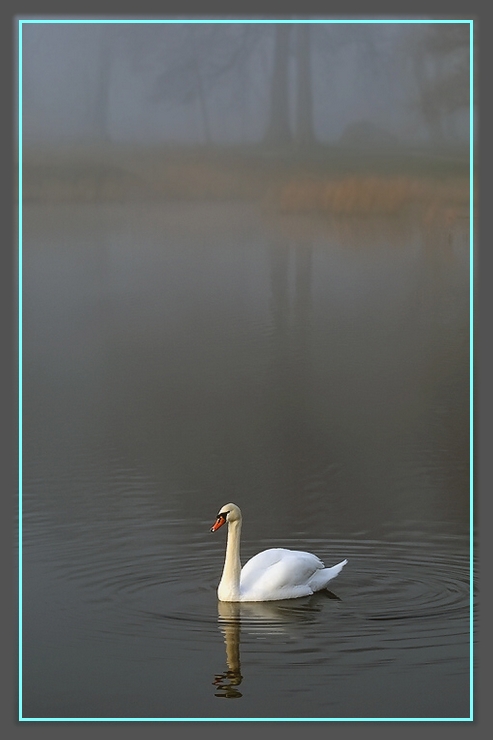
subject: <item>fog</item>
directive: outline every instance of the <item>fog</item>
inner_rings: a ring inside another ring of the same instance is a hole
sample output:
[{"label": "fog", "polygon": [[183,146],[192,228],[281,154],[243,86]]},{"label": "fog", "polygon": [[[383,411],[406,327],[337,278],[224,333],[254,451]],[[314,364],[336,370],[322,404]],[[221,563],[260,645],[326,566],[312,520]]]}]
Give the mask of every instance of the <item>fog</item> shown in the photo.
[{"label": "fog", "polygon": [[[466,718],[470,696],[470,331],[471,219],[469,149],[469,23],[233,23],[23,23],[20,38],[22,53],[21,245],[22,279],[22,606],[23,610],[21,719],[210,718]],[[216,591],[225,546],[209,532],[218,507],[233,499],[245,513],[244,557],[277,544],[315,553],[331,565],[349,559],[334,593],[313,594],[291,611],[279,601],[286,633],[270,615],[231,614],[231,624],[218,612]]]},{"label": "fog", "polygon": [[180,144],[308,146],[312,144],[375,145],[466,145],[469,134],[469,24],[385,23],[242,24],[186,23],[51,23],[42,21],[22,25],[22,91],[24,144],[29,145],[98,142],[117,144]]}]

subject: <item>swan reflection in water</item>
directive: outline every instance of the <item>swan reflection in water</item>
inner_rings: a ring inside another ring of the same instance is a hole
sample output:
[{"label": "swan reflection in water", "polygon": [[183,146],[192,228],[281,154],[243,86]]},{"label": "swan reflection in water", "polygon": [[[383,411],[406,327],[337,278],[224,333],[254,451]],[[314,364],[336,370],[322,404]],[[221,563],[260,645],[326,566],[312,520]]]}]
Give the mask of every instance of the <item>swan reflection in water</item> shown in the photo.
[{"label": "swan reflection in water", "polygon": [[290,600],[274,602],[232,602],[218,601],[218,622],[219,628],[223,635],[226,649],[226,658],[227,670],[222,673],[215,675],[213,683],[217,690],[215,696],[219,698],[241,698],[242,694],[238,688],[242,684],[243,677],[241,672],[240,649],[240,635],[242,623],[249,633],[259,634],[263,636],[285,634],[294,635],[298,623],[310,621],[314,618],[315,613],[320,611],[322,601],[326,598],[340,600],[335,594],[327,590],[323,594],[319,592],[310,597],[299,599],[294,603]]},{"label": "swan reflection in water", "polygon": [[240,658],[240,602],[224,602],[218,601],[218,620],[220,629],[223,633],[226,649],[226,661],[228,670],[215,676],[213,683],[218,690],[214,695],[219,698],[239,698],[243,695],[236,687],[240,685],[242,681]]}]

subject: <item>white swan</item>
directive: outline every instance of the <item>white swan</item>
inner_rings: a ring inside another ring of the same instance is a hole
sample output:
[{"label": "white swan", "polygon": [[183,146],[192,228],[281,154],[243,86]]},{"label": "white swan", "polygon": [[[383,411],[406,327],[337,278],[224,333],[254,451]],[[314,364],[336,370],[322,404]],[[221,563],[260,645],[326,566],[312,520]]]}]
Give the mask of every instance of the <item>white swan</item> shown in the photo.
[{"label": "white swan", "polygon": [[330,581],[339,574],[347,560],[342,561],[336,565],[326,568],[320,559],[311,553],[280,548],[268,549],[252,557],[242,568],[240,560],[240,538],[242,519],[240,508],[231,502],[221,508],[210,531],[214,532],[226,523],[229,525],[224,568],[217,592],[219,600],[232,602],[245,601],[267,601],[288,599],[307,596],[325,588]]}]

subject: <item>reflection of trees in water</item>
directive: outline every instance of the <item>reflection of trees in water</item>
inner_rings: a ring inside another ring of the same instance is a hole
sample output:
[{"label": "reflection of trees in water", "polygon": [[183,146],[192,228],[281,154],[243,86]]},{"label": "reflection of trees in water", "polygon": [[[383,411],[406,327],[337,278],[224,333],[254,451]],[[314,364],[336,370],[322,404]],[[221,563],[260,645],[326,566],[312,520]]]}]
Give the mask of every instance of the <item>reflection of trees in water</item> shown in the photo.
[{"label": "reflection of trees in water", "polygon": [[[270,304],[272,328],[271,341],[269,389],[269,408],[271,416],[271,437],[274,456],[278,463],[277,484],[285,493],[290,489],[302,493],[311,465],[319,455],[321,441],[313,413],[312,350],[311,344],[312,322],[312,276],[313,240],[300,238],[290,244],[280,239],[273,243],[270,250],[270,265],[271,289]],[[298,506],[298,502],[292,497],[287,496],[283,500]]]},{"label": "reflection of trees in water", "polygon": [[345,249],[351,252],[358,252],[366,255],[392,246],[393,249],[402,249],[406,244],[409,238],[410,224],[409,219],[399,216],[391,217],[371,216],[358,218],[341,216],[329,219],[332,237]]},{"label": "reflection of trees in water", "polygon": [[457,301],[456,287],[458,274],[463,275],[460,269],[460,257],[466,253],[468,219],[458,220],[452,216],[449,210],[445,209],[433,213],[431,217],[425,220],[420,229],[424,268],[421,273],[423,279],[421,284],[420,299],[422,310],[434,312],[445,323],[462,307]]},{"label": "reflection of trees in water", "polygon": [[[338,508],[331,503],[347,491],[364,487],[377,501],[398,485],[408,492],[426,465],[434,465],[429,485],[422,485],[424,495],[458,470],[456,461],[464,461],[453,485],[461,494],[467,487],[468,382],[467,228],[436,217],[426,223],[402,219],[331,219],[327,225],[305,219],[282,218],[285,231],[272,236],[269,251],[269,330],[267,352],[268,369],[248,393],[260,391],[262,408],[252,410],[252,433],[238,434],[232,425],[231,446],[221,426],[217,439],[197,426],[200,420],[188,401],[191,386],[181,370],[193,355],[179,347],[187,348],[191,335],[171,353],[153,324],[145,327],[134,296],[125,290],[126,270],[121,271],[121,254],[112,255],[112,242],[101,237],[82,274],[94,298],[88,310],[78,316],[66,348],[76,354],[71,361],[83,383],[88,423],[97,418],[97,433],[101,439],[101,462],[108,466],[109,447],[125,461],[145,459],[147,468],[199,488],[210,475],[211,488],[228,475],[234,484],[237,475],[250,484],[246,462],[261,461],[251,480],[269,492],[269,500],[280,502],[278,523],[283,533],[296,531],[311,515],[307,505],[300,523],[300,502],[313,501],[319,513],[325,497],[332,517]],[[338,289],[330,294],[342,262],[347,275],[366,281],[364,270],[371,269],[373,276],[388,263],[395,272],[397,289],[390,284],[394,273],[375,283],[368,295],[359,296],[349,284],[346,296]],[[135,252],[129,248],[126,269],[131,272]],[[317,274],[318,266],[327,271],[325,288]],[[430,496],[423,501],[422,512],[435,505]],[[321,251],[334,250],[333,264]],[[245,438],[252,447],[241,447]],[[386,293],[378,297],[379,285]],[[185,415],[183,424],[176,410]]]},{"label": "reflection of trees in water", "polygon": [[[401,491],[404,496],[419,497],[422,511],[435,515],[449,481],[454,477],[455,506],[467,502],[468,414],[468,350],[469,334],[467,246],[469,221],[451,217],[449,210],[442,210],[425,220],[418,214],[400,218],[333,218],[326,227],[314,222],[304,238],[295,232],[289,239],[290,218],[285,220],[283,237],[271,246],[271,375],[270,380],[271,450],[279,469],[272,495],[282,499],[281,515],[297,522],[300,502],[318,491],[327,490],[327,501],[348,488],[362,488],[385,508],[389,491]],[[319,294],[317,282],[317,322],[313,322],[315,245],[320,249],[331,249],[350,269],[354,263],[356,282],[371,289],[367,297],[355,293]],[[333,473],[344,469],[344,479],[334,480]],[[328,375],[318,373],[319,361],[326,366]],[[365,269],[372,281],[366,283]],[[339,312],[331,317],[332,307]]]},{"label": "reflection of trees in water", "polygon": [[[415,311],[411,311],[418,319],[422,334],[422,350],[424,357],[422,381],[424,403],[429,407],[430,434],[433,434],[435,447],[440,449],[442,470],[453,470],[453,485],[437,486],[448,499],[453,489],[458,495],[456,502],[461,500],[467,517],[469,481],[469,350],[470,332],[468,271],[464,257],[467,252],[467,238],[466,223],[455,226],[442,218],[423,225],[422,234],[422,249],[423,267],[419,274],[415,298]],[[445,466],[445,460],[449,460],[451,465]]]}]

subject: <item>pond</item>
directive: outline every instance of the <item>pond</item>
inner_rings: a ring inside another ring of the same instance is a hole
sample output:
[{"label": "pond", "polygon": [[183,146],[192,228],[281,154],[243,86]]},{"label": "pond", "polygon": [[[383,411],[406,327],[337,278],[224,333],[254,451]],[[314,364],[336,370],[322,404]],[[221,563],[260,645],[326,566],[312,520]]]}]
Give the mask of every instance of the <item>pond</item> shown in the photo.
[{"label": "pond", "polygon": [[[465,718],[470,714],[469,285],[469,223],[467,219],[375,218],[320,219],[268,213],[252,203],[171,202],[162,204],[25,206],[24,218],[23,287],[23,579],[22,703],[24,718],[264,719]],[[329,589],[307,597],[276,602],[232,604],[218,602],[216,591],[223,567],[226,527],[213,534],[209,530],[221,505],[233,501],[243,509],[242,561],[269,546],[313,551],[329,566],[347,557],[348,563]]]}]

